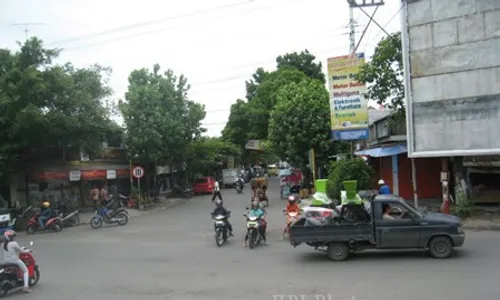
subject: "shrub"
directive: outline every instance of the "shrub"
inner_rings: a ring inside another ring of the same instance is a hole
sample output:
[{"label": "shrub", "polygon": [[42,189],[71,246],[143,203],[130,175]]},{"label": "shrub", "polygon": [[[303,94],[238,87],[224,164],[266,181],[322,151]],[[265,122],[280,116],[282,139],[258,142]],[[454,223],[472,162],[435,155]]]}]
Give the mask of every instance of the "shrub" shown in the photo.
[{"label": "shrub", "polygon": [[330,199],[339,199],[341,190],[343,190],[343,181],[350,180],[357,180],[357,184],[358,190],[366,190],[371,188],[371,185],[373,170],[363,159],[357,158],[353,159],[347,159],[334,162],[330,165],[327,186],[327,193]]}]

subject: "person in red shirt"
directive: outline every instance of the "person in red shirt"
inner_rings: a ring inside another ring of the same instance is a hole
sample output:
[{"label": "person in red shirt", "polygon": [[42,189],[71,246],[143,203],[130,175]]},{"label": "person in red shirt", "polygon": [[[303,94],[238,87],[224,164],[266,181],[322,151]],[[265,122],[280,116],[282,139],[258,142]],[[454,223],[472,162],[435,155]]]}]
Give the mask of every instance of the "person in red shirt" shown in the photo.
[{"label": "person in red shirt", "polygon": [[291,221],[291,217],[287,214],[291,212],[296,212],[298,215],[300,212],[300,208],[296,201],[295,197],[292,195],[288,197],[288,201],[285,212],[286,212],[286,224],[288,225]]}]

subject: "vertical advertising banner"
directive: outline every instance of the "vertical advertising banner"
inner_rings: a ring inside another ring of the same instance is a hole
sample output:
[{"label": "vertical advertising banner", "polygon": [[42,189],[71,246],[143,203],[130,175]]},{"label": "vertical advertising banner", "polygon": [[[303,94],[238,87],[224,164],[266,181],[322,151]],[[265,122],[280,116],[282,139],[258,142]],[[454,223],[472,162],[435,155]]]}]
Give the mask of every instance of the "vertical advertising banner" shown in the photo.
[{"label": "vertical advertising banner", "polygon": [[365,84],[356,81],[355,77],[361,67],[365,62],[364,52],[345,56],[329,58],[327,63],[328,65],[328,79],[330,98],[331,126],[331,133],[334,140],[346,141],[365,140],[369,138],[368,117],[368,100],[365,98],[366,88]]}]

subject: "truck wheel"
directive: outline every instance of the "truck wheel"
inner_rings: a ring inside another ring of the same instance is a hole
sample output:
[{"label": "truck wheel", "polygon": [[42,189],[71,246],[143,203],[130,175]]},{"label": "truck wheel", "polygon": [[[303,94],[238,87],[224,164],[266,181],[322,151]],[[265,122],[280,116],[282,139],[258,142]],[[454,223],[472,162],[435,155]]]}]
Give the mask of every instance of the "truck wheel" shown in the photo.
[{"label": "truck wheel", "polygon": [[430,253],[432,257],[441,259],[448,258],[452,255],[453,251],[453,246],[452,242],[449,237],[442,236],[438,236],[433,238],[432,238],[430,242],[429,243],[429,253]]},{"label": "truck wheel", "polygon": [[328,246],[327,250],[327,254],[330,259],[334,261],[343,261],[347,260],[348,257],[350,252],[349,246],[345,243],[330,243]]}]

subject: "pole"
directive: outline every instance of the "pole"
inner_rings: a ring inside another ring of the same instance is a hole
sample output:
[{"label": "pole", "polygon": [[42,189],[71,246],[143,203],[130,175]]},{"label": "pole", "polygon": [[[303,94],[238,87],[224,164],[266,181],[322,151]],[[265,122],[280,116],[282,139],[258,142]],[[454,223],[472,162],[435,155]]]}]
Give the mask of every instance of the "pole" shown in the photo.
[{"label": "pole", "polygon": [[130,158],[129,163],[129,175],[131,188],[133,188],[133,176],[132,174],[133,170],[132,165],[132,161]]},{"label": "pole", "polygon": [[139,193],[141,192],[140,181],[141,178],[137,178],[137,181]]},{"label": "pole", "polygon": [[354,10],[353,6],[349,5],[349,31],[350,49],[350,53],[353,54],[356,48],[355,35],[355,25],[354,14]]},{"label": "pole", "polygon": [[415,163],[415,159],[413,158],[411,158],[412,176],[413,193],[414,199],[414,204],[415,208],[418,208],[418,200],[417,187],[416,168]]}]

